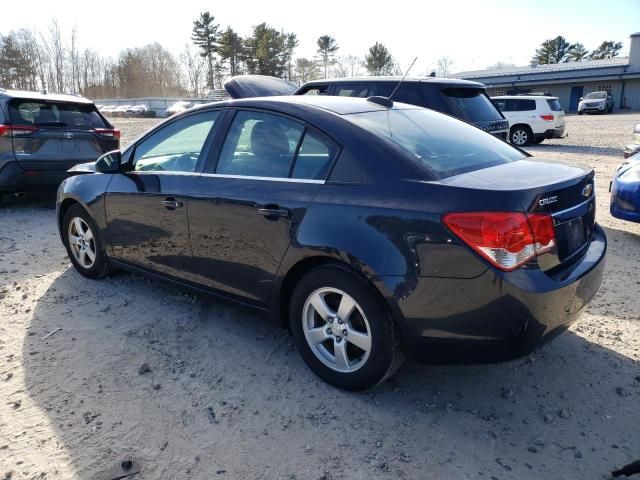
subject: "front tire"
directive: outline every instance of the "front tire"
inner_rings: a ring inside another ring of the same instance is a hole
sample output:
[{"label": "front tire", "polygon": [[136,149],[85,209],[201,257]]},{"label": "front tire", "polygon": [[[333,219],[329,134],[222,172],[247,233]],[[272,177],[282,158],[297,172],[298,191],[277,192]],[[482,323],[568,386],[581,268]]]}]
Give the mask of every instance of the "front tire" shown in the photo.
[{"label": "front tire", "polygon": [[364,278],[340,264],[330,264],[313,269],[302,278],[295,287],[290,304],[290,326],[294,341],[301,355],[311,370],[328,383],[346,390],[363,390],[382,382],[396,372],[403,360],[398,327],[380,296]]},{"label": "front tire", "polygon": [[519,147],[523,147],[529,145],[532,139],[532,133],[530,129],[526,126],[516,126],[511,129],[510,136],[510,143]]},{"label": "front tire", "polygon": [[106,277],[110,271],[109,262],[98,234],[99,230],[94,220],[81,205],[75,204],[66,211],[62,224],[62,230],[63,242],[73,265],[80,274],[89,278],[98,279]]}]

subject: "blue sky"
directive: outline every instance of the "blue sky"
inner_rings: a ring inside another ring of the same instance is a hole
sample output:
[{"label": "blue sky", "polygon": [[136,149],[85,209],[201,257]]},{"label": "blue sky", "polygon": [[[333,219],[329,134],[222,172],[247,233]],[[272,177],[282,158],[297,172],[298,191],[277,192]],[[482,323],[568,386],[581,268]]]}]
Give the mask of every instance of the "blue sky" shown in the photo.
[{"label": "blue sky", "polygon": [[420,57],[412,73],[423,74],[435,67],[438,58],[446,55],[455,60],[453,71],[480,69],[499,61],[525,65],[543,39],[562,35],[572,42],[582,42],[590,50],[604,40],[624,41],[623,53],[628,52],[629,33],[640,31],[640,0],[577,1],[571,0],[508,1],[504,0],[398,1],[393,2],[334,0],[320,2],[288,1],[253,1],[219,2],[196,0],[182,0],[175,2],[111,0],[105,3],[71,0],[60,2],[30,0],[26,2],[5,2],[0,20],[0,33],[25,26],[45,31],[52,19],[56,17],[68,37],[73,25],[77,25],[81,47],[89,46],[108,56],[115,56],[120,49],[158,41],[175,53],[179,52],[189,40],[192,23],[200,11],[210,10],[222,26],[230,25],[242,34],[249,34],[251,26],[264,21],[277,28],[297,33],[300,43],[296,55],[301,56],[314,56],[316,37],[328,33],[338,40],[341,55],[364,55],[368,47],[377,41],[385,43],[402,67],[406,67],[415,55]]}]

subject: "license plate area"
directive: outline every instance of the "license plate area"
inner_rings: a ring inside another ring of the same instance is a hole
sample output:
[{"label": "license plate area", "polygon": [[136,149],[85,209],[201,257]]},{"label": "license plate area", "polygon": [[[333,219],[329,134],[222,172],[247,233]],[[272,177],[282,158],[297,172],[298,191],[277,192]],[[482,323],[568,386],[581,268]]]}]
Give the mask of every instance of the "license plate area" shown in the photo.
[{"label": "license plate area", "polygon": [[590,239],[594,229],[595,209],[593,202],[589,202],[587,211],[581,215],[561,222],[555,225],[555,229],[557,244],[558,259],[562,262],[570,257],[580,250],[587,244]]},{"label": "license plate area", "polygon": [[67,153],[75,152],[76,150],[76,144],[75,140],[63,139],[65,140],[60,140],[60,147],[62,152]]}]

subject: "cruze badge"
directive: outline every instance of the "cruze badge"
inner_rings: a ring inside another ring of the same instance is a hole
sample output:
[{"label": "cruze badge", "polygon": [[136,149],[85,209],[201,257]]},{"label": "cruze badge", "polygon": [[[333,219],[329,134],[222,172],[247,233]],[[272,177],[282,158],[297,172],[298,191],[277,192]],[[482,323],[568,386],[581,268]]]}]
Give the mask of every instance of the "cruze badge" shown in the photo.
[{"label": "cruze badge", "polygon": [[589,198],[591,195],[593,191],[593,184],[588,184],[583,188],[582,192],[582,196],[586,198]]},{"label": "cruze badge", "polygon": [[550,197],[544,198],[539,200],[539,204],[541,207],[547,205],[554,203],[555,203],[558,201],[558,197],[556,196],[552,196]]}]

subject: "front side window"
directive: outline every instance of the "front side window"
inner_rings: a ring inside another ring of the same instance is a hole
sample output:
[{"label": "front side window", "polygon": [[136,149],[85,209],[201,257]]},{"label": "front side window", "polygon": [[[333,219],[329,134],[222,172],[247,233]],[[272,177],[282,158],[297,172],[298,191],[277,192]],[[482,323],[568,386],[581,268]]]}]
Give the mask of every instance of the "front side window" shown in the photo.
[{"label": "front side window", "polygon": [[160,171],[183,172],[194,172],[206,140],[220,113],[219,111],[209,111],[188,116],[171,123],[140,142],[135,148],[133,160],[133,167],[135,171]]},{"label": "front side window", "polygon": [[389,140],[406,151],[412,159],[430,173],[442,178],[518,160],[525,157],[523,153],[501,140],[472,126],[448,116],[442,115],[427,109],[393,109],[386,111],[376,111],[346,115],[345,118],[374,133]]},{"label": "front side window", "polygon": [[251,111],[239,111],[236,115],[229,130],[220,155],[216,169],[216,173],[220,174],[265,177],[287,178],[299,143],[304,131],[304,124],[273,114]]}]

